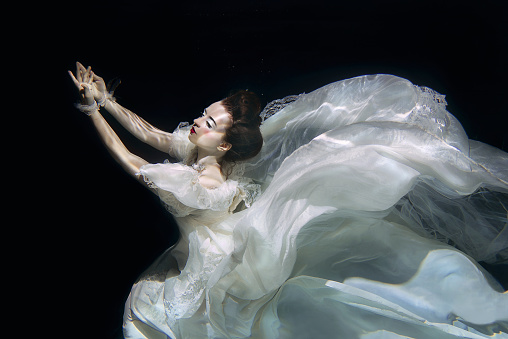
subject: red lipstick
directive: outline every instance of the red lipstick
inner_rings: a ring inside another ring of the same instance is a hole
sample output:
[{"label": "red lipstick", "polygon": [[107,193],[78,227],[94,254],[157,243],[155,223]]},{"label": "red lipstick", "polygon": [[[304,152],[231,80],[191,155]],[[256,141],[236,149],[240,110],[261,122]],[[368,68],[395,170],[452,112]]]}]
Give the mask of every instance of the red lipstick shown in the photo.
[{"label": "red lipstick", "polygon": [[192,134],[195,134],[196,133],[194,129],[194,128],[193,126],[190,130],[191,135]]}]

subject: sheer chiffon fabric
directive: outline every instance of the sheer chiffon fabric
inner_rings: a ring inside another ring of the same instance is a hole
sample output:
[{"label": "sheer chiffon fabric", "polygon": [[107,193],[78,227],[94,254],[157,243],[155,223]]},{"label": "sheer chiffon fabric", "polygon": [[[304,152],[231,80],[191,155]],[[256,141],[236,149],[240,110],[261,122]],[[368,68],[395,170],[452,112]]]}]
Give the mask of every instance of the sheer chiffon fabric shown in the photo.
[{"label": "sheer chiffon fabric", "polygon": [[[157,260],[134,286],[126,304],[124,330],[126,338],[405,338],[480,338],[485,337],[508,338],[508,293],[475,261],[502,262],[508,258],[508,155],[500,150],[468,139],[459,122],[447,112],[445,97],[429,89],[415,86],[407,80],[388,75],[373,75],[336,82],[304,95],[265,121],[262,126],[265,145],[257,157],[236,167],[236,172],[224,185],[210,192],[196,184],[197,171],[184,163],[147,165],[140,172],[157,190],[176,218],[182,234],[180,241]],[[174,135],[171,155],[183,161],[193,150],[187,138],[189,127],[179,126]],[[237,208],[243,199],[248,209]]]}]

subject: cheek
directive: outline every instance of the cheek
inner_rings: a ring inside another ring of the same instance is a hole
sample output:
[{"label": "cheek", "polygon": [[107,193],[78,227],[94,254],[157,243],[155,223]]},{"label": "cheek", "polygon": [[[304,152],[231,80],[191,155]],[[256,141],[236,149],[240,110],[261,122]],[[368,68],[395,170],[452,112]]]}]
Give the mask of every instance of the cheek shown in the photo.
[{"label": "cheek", "polygon": [[201,135],[200,140],[208,144],[216,144],[218,145],[222,143],[224,137],[224,133],[219,133],[212,131],[208,130],[205,130]]}]

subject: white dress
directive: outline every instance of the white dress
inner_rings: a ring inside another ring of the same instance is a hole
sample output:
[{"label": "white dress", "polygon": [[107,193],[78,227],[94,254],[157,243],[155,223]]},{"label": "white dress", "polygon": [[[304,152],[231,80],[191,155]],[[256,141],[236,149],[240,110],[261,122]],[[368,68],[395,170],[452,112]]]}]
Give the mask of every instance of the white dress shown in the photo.
[{"label": "white dress", "polygon": [[[178,243],[161,256],[142,276],[134,286],[126,303],[124,329],[125,338],[456,338],[508,338],[508,293],[475,261],[500,262],[508,258],[508,154],[487,145],[468,139],[458,121],[446,111],[445,97],[427,88],[415,86],[405,79],[386,74],[360,77],[333,83],[303,96],[265,121],[261,127],[265,143],[261,153],[253,159],[235,167],[235,171],[221,187],[212,190],[201,187],[197,181],[199,170],[182,163],[147,165],[139,171],[157,191],[170,212],[174,214],[182,235]],[[179,127],[175,132],[171,154],[183,161],[193,147],[187,140],[188,127]]]}]

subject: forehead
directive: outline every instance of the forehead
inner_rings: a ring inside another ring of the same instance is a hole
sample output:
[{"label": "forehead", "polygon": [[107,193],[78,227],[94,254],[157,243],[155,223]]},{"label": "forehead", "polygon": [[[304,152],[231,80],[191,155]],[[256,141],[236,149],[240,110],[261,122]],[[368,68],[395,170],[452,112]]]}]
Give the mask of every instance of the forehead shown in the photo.
[{"label": "forehead", "polygon": [[232,123],[232,119],[231,115],[227,112],[225,108],[220,101],[219,101],[212,104],[208,107],[206,108],[206,112],[208,116],[212,117],[216,122],[219,126],[219,124],[223,124],[228,125]]}]

